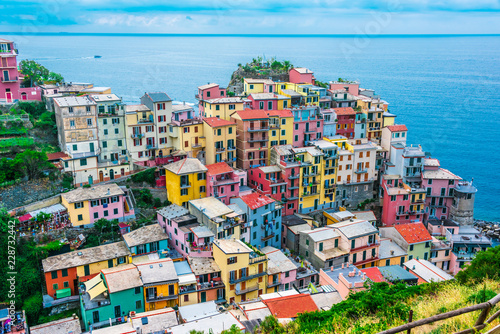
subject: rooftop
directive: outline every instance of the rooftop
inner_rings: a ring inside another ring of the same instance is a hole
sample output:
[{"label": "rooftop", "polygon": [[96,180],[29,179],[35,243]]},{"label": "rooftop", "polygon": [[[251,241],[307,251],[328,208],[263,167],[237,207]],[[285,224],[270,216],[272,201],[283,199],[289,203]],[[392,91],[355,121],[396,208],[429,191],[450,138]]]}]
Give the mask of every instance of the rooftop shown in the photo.
[{"label": "rooftop", "polygon": [[386,280],[382,273],[381,272],[378,267],[371,267],[369,268],[361,269],[361,272],[365,273],[368,278],[373,282],[378,283],[382,282],[386,282]]},{"label": "rooftop", "polygon": [[369,210],[370,211],[356,211],[352,212],[356,217],[357,219],[366,220],[370,222],[375,221],[377,219],[373,211]]},{"label": "rooftop", "polygon": [[267,113],[263,110],[243,109],[245,110],[237,111],[236,114],[243,120],[262,119],[268,119],[268,117]]},{"label": "rooftop", "polygon": [[282,219],[282,224],[286,225],[290,227],[296,225],[300,225],[307,224],[307,221],[306,221],[299,217],[295,215],[289,215],[287,216],[283,216]]},{"label": "rooftop", "polygon": [[205,101],[208,103],[213,104],[232,103],[243,103],[242,99],[239,97],[220,97],[222,98],[218,98],[207,100]]},{"label": "rooftop", "polygon": [[166,258],[148,262],[143,262],[136,264],[137,268],[140,272],[140,274],[143,284],[150,284],[169,281],[173,281],[178,280],[177,274],[174,266],[174,262],[170,258]]},{"label": "rooftop", "polygon": [[94,94],[89,96],[96,102],[103,102],[118,101],[122,101],[120,100],[122,99],[115,94]]},{"label": "rooftop", "polygon": [[426,179],[439,179],[454,180],[458,180],[462,179],[458,176],[452,173],[448,170],[446,169],[440,168],[436,170],[424,170],[423,173],[423,178]]},{"label": "rooftop", "polygon": [[221,272],[219,267],[213,258],[209,257],[188,257],[188,261],[193,272],[196,276],[211,273]]},{"label": "rooftop", "polygon": [[260,250],[267,255],[268,259],[268,271],[267,269],[268,274],[273,274],[282,273],[297,269],[296,265],[280,250],[269,246],[264,247]]},{"label": "rooftop", "polygon": [[98,262],[105,261],[116,258],[130,255],[130,252],[124,241],[108,244],[95,247],[87,248],[57,255],[46,258],[47,259],[42,260],[42,264],[44,272],[49,272],[68,268],[72,268]]},{"label": "rooftop", "polygon": [[69,333],[78,334],[82,333],[78,316],[77,318],[70,317],[34,326],[30,326],[30,333],[35,334],[44,334],[65,333]]},{"label": "rooftop", "polygon": [[363,236],[377,233],[378,231],[369,221],[356,219],[352,221],[350,220],[337,223],[329,225],[329,227],[337,229],[343,233],[348,239],[351,239]]},{"label": "rooftop", "polygon": [[342,299],[339,293],[330,285],[326,286],[322,286],[323,292],[311,294],[311,297],[315,303],[319,310],[329,310],[334,304],[341,303]]},{"label": "rooftop", "polygon": [[269,165],[271,166],[267,166],[259,167],[259,168],[262,172],[266,174],[268,173],[277,172],[281,172],[281,170],[278,166],[274,165]]},{"label": "rooftop", "polygon": [[277,96],[273,93],[253,93],[248,96],[251,97],[255,100],[264,100],[273,99],[277,99]]},{"label": "rooftop", "polygon": [[179,276],[184,275],[193,274],[193,272],[188,262],[189,261],[177,261],[175,262],[174,263],[175,271]]},{"label": "rooftop", "polygon": [[163,92],[154,92],[152,93],[145,93],[145,94],[151,101],[155,103],[158,102],[169,102],[173,100],[165,93]]},{"label": "rooftop", "polygon": [[175,204],[171,204],[171,205],[162,208],[158,210],[156,212],[167,219],[171,219],[179,217],[185,215],[189,214],[189,210],[181,206]]},{"label": "rooftop", "polygon": [[[339,276],[341,273],[346,280],[346,281],[353,285],[357,283],[363,283],[366,281],[365,280],[361,274],[361,271],[353,265],[349,266],[350,267],[345,266],[344,268],[339,267],[339,268],[333,270],[329,269],[321,269],[324,273],[332,279],[337,284],[339,284]],[[354,273],[354,275],[349,277],[349,273]]]},{"label": "rooftop", "polygon": [[274,84],[274,81],[270,80],[270,79],[252,78],[244,78],[244,82],[245,81],[248,83],[261,83],[270,84]]},{"label": "rooftop", "polygon": [[167,330],[168,333],[177,334],[189,334],[192,330],[198,331],[201,329],[208,332],[215,333],[220,333],[225,330],[228,330],[234,323],[239,329],[244,330],[245,326],[233,315],[229,312],[225,313],[221,313],[217,315],[206,317],[198,320],[185,323],[177,326],[171,327]]},{"label": "rooftop", "polygon": [[238,197],[246,204],[246,205],[252,209],[257,209],[264,206],[272,203],[276,201],[275,200],[269,197],[256,192],[250,194]]},{"label": "rooftop", "polygon": [[224,253],[228,254],[249,253],[253,252],[254,251],[241,241],[240,240],[222,239],[218,239],[214,241],[214,244],[218,246]]},{"label": "rooftop", "polygon": [[337,116],[342,115],[356,115],[356,111],[353,108],[349,107],[343,107],[341,108],[333,108],[333,109]]},{"label": "rooftop", "polygon": [[425,281],[428,282],[433,282],[431,281],[437,282],[454,279],[453,277],[441,269],[440,269],[430,262],[426,260],[420,259],[413,259],[404,263],[404,265]]},{"label": "rooftop", "polygon": [[420,221],[419,223],[415,223],[396,225],[394,227],[405,240],[407,243],[411,244],[424,242],[433,240],[428,231]]},{"label": "rooftop", "polygon": [[208,118],[203,118],[203,121],[208,125],[211,127],[219,127],[224,126],[237,125],[233,122],[218,118],[219,117],[210,117]]},{"label": "rooftop", "polygon": [[281,93],[291,96],[289,97],[299,97],[303,96],[299,93],[291,89],[283,89],[282,88]]},{"label": "rooftop", "polygon": [[123,235],[124,240],[128,247],[132,247],[144,244],[168,239],[168,235],[164,232],[163,228],[159,224],[155,223],[155,224],[145,226],[132,231],[128,233]]},{"label": "rooftop", "polygon": [[301,233],[307,235],[315,242],[316,242],[337,238],[340,236],[334,229],[327,227],[321,227],[323,228],[319,228],[307,231],[301,231]]},{"label": "rooftop", "polygon": [[294,318],[301,313],[317,311],[318,309],[314,301],[309,294],[298,294],[295,295],[263,300],[263,303],[266,304],[269,309],[273,315],[280,319],[285,319]]},{"label": "rooftop", "polygon": [[307,146],[309,147],[293,148],[293,151],[296,153],[302,153],[306,152],[310,154],[312,156],[320,156],[325,154],[316,148],[311,146]]},{"label": "rooftop", "polygon": [[387,280],[391,282],[393,282],[401,280],[405,281],[408,280],[415,280],[415,282],[418,278],[416,276],[409,272],[399,265],[393,265],[389,266],[379,267],[379,269],[382,274],[385,278]]},{"label": "rooftop", "polygon": [[432,158],[426,158],[428,159],[424,159],[424,166],[439,167],[440,165],[440,163],[438,159]]},{"label": "rooftop", "polygon": [[301,67],[297,67],[299,68],[292,68],[301,74],[313,74],[313,71],[312,71],[307,68]]},{"label": "rooftop", "polygon": [[128,112],[140,112],[151,111],[146,105],[140,104],[138,105],[125,105],[125,111]]},{"label": "rooftop", "polygon": [[225,162],[221,162],[212,164],[204,166],[208,169],[207,173],[211,175],[217,175],[222,174],[229,173],[234,171],[234,169]]},{"label": "rooftop", "polygon": [[219,200],[214,197],[207,197],[203,198],[189,201],[190,205],[194,206],[196,208],[204,214],[210,219],[223,216],[233,212],[233,210],[229,208],[226,204]]},{"label": "rooftop", "polygon": [[103,269],[101,271],[104,276],[109,293],[113,293],[130,289],[141,286],[143,286],[139,272],[136,266],[132,264],[123,265],[111,268]]},{"label": "rooftop", "polygon": [[219,87],[219,84],[213,83],[209,83],[205,85],[203,85],[198,87],[198,89],[203,90],[216,87]]},{"label": "rooftop", "polygon": [[204,318],[217,315],[219,314],[217,304],[213,301],[207,301],[209,302],[198,303],[190,305],[184,306],[179,307],[179,312],[180,316],[184,321],[189,322],[198,320]]},{"label": "rooftop", "polygon": [[270,110],[266,111],[267,115],[270,116],[288,117],[293,117],[293,115],[291,111],[287,109],[283,109],[285,110]]},{"label": "rooftop", "polygon": [[89,98],[89,96],[84,95],[82,96],[68,96],[55,98],[53,99],[54,103],[61,107],[70,107],[83,106],[87,106],[96,105],[96,103]]},{"label": "rooftop", "polygon": [[175,174],[180,175],[189,174],[207,171],[207,169],[198,159],[194,158],[185,158],[185,159],[174,162],[170,164],[164,166],[165,169]]},{"label": "rooftop", "polygon": [[[141,333],[163,333],[167,332],[167,328],[169,328],[178,324],[176,313],[174,309],[169,307],[145,312],[138,313],[133,317],[131,317],[132,327],[125,333],[136,333],[136,328],[141,328]],[[147,320],[146,324],[143,319]]]},{"label": "rooftop", "polygon": [[380,241],[379,252],[379,256],[380,260],[396,257],[406,256],[407,252],[390,239],[383,239],[381,240]]},{"label": "rooftop", "polygon": [[192,106],[188,104],[183,103],[181,104],[176,104],[172,105],[172,111],[175,112],[186,111],[190,110],[192,111],[194,110]]},{"label": "rooftop", "polygon": [[389,125],[391,126],[387,126],[387,129],[392,132],[408,131],[406,125]]},{"label": "rooftop", "polygon": [[316,140],[312,142],[312,144],[320,149],[326,150],[329,149],[337,149],[338,147],[337,145],[329,141],[321,139],[322,140]]},{"label": "rooftop", "polygon": [[69,203],[81,202],[89,200],[98,199],[114,196],[125,195],[124,191],[115,183],[111,183],[109,184],[96,185],[89,188],[80,187],[65,193],[61,194],[61,197]]}]

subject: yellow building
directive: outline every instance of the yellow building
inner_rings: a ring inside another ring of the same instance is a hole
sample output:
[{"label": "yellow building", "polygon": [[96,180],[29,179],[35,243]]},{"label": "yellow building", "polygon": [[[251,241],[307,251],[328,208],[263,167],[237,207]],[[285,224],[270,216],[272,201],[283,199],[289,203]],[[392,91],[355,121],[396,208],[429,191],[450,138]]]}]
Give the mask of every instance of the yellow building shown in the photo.
[{"label": "yellow building", "polygon": [[314,85],[306,83],[301,83],[299,84],[287,82],[279,83],[276,84],[276,90],[278,94],[285,96],[293,100],[299,93],[301,97],[301,102],[306,105],[310,105],[319,106],[320,100],[319,91],[316,89]]},{"label": "yellow building", "polygon": [[243,100],[239,97],[223,97],[225,98],[220,98],[203,101],[203,107],[204,109],[202,117],[208,118],[209,117],[215,117],[226,120],[230,120],[230,117],[234,112],[243,110],[245,108]]},{"label": "yellow building", "polygon": [[199,153],[202,152],[205,147],[205,140],[203,123],[201,119],[191,119],[179,123],[179,125],[172,123],[168,126],[168,132],[172,149],[176,151],[182,151],[186,153],[188,157],[198,157]]},{"label": "yellow building", "polygon": [[222,281],[225,285],[225,292],[227,303],[238,303],[247,300],[255,299],[262,294],[267,293],[267,269],[268,261],[266,255],[248,246],[240,240],[219,239],[214,241],[213,246],[213,256],[215,261],[221,270],[221,277]]},{"label": "yellow building", "polygon": [[282,145],[286,145],[288,144],[293,145],[293,113],[289,110],[271,110],[265,111],[269,118],[269,138],[268,157],[271,157],[270,153],[273,146]]},{"label": "yellow building", "polygon": [[236,163],[236,124],[232,122],[215,117],[203,118],[203,131],[205,135],[206,147],[205,155],[206,159],[206,165],[210,165],[216,163],[224,161],[229,165],[234,168]]},{"label": "yellow building", "polygon": [[[301,167],[299,183],[299,212],[305,213],[321,209],[327,204],[325,198],[325,187],[324,180],[325,166],[323,162],[324,155],[321,151],[314,147],[305,147],[301,148],[294,148],[295,156],[301,163]],[[332,201],[328,200],[328,205],[325,207],[329,207]]]},{"label": "yellow building", "polygon": [[386,238],[387,239],[380,239],[379,254],[379,261],[378,266],[381,267],[385,266],[398,265],[402,266],[408,259],[408,255],[406,251],[400,247],[400,246],[390,239]]},{"label": "yellow building", "polygon": [[181,205],[187,208],[190,200],[202,198],[206,196],[206,173],[207,169],[197,158],[186,158],[165,166],[165,175],[168,200],[174,204]]},{"label": "yellow building", "polygon": [[[391,123],[390,116],[386,121],[386,117],[384,117],[384,114],[387,110],[388,104],[384,101],[379,98],[374,98],[360,95],[356,101],[356,105],[366,116],[366,137],[369,139],[381,139],[381,131],[382,127],[386,126],[391,124],[384,124],[384,122]],[[392,123],[394,122],[394,117],[392,117]]]},{"label": "yellow building", "polygon": [[275,91],[275,82],[269,79],[262,79],[244,78],[244,94],[247,96],[251,94],[266,93],[274,93]]},{"label": "yellow building", "polygon": [[143,283],[144,289],[145,311],[149,311],[178,305],[179,285],[179,280],[174,266],[174,262],[169,258],[148,261],[135,264],[140,274],[141,279]]},{"label": "yellow building", "polygon": [[[156,131],[157,127],[155,123],[154,113],[145,105],[125,105],[125,118],[126,124],[125,131],[126,133],[127,147],[129,155],[133,161],[147,161],[151,157],[153,157],[155,153],[152,145],[148,146],[148,142],[152,144],[152,137],[154,140],[155,144],[160,142],[156,135]],[[169,152],[161,152],[165,154]],[[167,140],[162,139],[162,142]]]},{"label": "yellow building", "polygon": [[[76,267],[78,276],[80,281],[84,281],[90,277],[99,273],[103,269],[111,268],[123,264],[129,264],[131,261],[131,254],[124,241],[116,242],[117,243],[108,244],[72,252],[74,256],[82,257],[83,259],[87,258],[86,262],[83,262]],[[83,255],[78,255],[79,251]]]}]

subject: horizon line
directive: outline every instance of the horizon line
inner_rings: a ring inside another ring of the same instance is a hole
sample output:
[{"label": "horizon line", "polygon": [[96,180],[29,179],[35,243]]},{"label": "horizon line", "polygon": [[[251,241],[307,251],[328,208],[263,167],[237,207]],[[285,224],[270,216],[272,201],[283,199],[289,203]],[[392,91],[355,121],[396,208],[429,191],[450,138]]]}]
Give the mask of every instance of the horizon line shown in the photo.
[{"label": "horizon line", "polygon": [[86,32],[82,33],[78,32],[0,32],[0,35],[33,36],[96,36],[139,37],[366,37],[370,38],[397,37],[496,37],[500,36],[500,33],[486,34],[402,34],[239,34],[209,33],[205,34],[201,33],[96,33]]}]

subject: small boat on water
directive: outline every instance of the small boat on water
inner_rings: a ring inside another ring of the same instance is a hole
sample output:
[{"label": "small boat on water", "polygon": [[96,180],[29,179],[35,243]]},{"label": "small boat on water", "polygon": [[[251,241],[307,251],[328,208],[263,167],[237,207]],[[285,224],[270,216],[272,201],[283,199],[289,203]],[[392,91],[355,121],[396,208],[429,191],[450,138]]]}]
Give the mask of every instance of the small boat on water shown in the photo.
[{"label": "small boat on water", "polygon": [[103,57],[99,55],[95,55],[94,58],[101,58]]}]

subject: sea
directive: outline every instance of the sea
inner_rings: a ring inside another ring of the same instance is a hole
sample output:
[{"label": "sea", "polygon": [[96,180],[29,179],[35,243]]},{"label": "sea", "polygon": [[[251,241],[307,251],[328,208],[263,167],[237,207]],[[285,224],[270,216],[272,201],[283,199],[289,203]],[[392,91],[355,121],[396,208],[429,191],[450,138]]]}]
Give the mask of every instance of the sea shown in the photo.
[{"label": "sea", "polygon": [[108,86],[127,103],[137,104],[145,92],[165,91],[174,101],[194,103],[198,86],[211,82],[226,86],[238,64],[244,64],[259,56],[268,59],[289,60],[293,65],[312,69],[317,79],[324,82],[341,78],[359,81],[362,87],[372,89],[389,103],[389,111],[397,115],[396,123],[408,125],[408,144],[421,145],[424,150],[440,161],[442,167],[474,183],[478,190],[475,203],[475,218],[490,221],[500,221],[500,36],[436,36],[402,35],[365,37],[361,36],[248,36],[108,35],[0,35],[0,37],[16,40],[20,59],[34,59],[54,72],[62,74],[67,82],[90,82],[97,86]]}]

